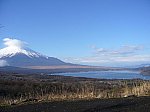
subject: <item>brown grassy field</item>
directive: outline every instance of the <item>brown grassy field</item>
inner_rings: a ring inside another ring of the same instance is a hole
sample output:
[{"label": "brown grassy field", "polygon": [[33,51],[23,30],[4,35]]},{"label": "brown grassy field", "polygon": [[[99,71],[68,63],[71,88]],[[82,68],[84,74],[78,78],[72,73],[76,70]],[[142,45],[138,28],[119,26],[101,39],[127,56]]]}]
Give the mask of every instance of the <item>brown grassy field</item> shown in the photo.
[{"label": "brown grassy field", "polygon": [[[80,77],[59,76],[55,75],[37,74],[29,74],[31,75],[12,73],[0,73],[0,112],[58,112],[114,112],[119,112],[123,109],[126,112],[142,112],[138,110],[146,109],[144,112],[149,109],[150,103],[150,81],[148,80],[135,79],[131,80],[116,80],[96,79]],[[148,97],[141,97],[146,96]]]}]

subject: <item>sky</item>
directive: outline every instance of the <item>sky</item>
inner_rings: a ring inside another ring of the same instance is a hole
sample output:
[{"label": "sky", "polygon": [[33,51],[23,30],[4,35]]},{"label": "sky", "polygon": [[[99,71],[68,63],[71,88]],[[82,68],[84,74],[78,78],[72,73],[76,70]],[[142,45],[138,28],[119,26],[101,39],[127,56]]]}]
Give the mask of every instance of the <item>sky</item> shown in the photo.
[{"label": "sky", "polygon": [[150,63],[150,1],[148,0],[0,0],[0,48],[5,47],[3,43],[3,39],[7,38],[11,38],[16,39],[20,41],[28,43],[28,47],[32,48],[34,50],[46,55],[59,58],[60,59],[67,62],[90,65],[115,66],[125,66],[136,65],[146,63]]}]

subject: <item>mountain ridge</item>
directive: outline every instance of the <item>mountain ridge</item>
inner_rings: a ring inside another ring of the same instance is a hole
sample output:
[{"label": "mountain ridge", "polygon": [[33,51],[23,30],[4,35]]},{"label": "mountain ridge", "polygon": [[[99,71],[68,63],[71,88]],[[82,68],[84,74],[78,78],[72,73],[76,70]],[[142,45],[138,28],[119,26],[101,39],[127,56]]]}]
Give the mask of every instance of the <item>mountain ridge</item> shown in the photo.
[{"label": "mountain ridge", "polygon": [[46,66],[67,65],[73,65],[70,63],[66,63],[62,61],[61,60],[54,57],[52,57],[46,56],[33,50],[29,48],[24,48],[13,46],[14,47],[10,46],[12,47],[8,47],[1,49],[0,50],[0,60],[6,61],[7,64],[6,65],[19,67],[26,66]]}]

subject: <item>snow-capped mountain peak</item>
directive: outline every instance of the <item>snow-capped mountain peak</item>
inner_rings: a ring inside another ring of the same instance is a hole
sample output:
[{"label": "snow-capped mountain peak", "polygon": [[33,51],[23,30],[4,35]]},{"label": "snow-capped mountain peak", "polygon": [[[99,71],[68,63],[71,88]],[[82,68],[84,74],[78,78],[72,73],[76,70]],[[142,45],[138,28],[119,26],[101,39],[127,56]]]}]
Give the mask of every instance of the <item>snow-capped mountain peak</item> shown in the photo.
[{"label": "snow-capped mountain peak", "polygon": [[30,49],[25,45],[26,43],[20,40],[8,38],[5,38],[4,40],[3,38],[4,44],[6,47],[2,49],[0,49],[0,65],[7,66],[5,65],[14,66],[20,67],[24,66],[22,67],[31,66],[48,66],[65,65],[71,65],[69,64],[64,62],[54,57],[49,57],[41,54],[37,52]]},{"label": "snow-capped mountain peak", "polygon": [[36,57],[43,57],[48,58],[48,57],[43,55],[28,48],[24,48],[24,49],[20,47],[12,46],[8,47],[6,47],[2,49],[0,49],[0,58],[7,57],[11,57],[16,55],[17,54],[23,54],[31,58]]}]

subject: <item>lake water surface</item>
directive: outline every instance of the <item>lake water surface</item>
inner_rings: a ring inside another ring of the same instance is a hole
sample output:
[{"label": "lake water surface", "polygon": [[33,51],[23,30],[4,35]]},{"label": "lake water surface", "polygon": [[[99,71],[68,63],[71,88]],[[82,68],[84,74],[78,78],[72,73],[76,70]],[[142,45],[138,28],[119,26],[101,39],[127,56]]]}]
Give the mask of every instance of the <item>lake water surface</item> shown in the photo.
[{"label": "lake water surface", "polygon": [[67,73],[58,73],[54,75],[58,75],[70,76],[79,77],[84,77],[91,78],[106,79],[136,79],[138,78],[146,80],[150,80],[150,76],[145,76],[141,74],[139,73],[141,72],[135,71],[91,71],[89,72],[83,72]]}]

